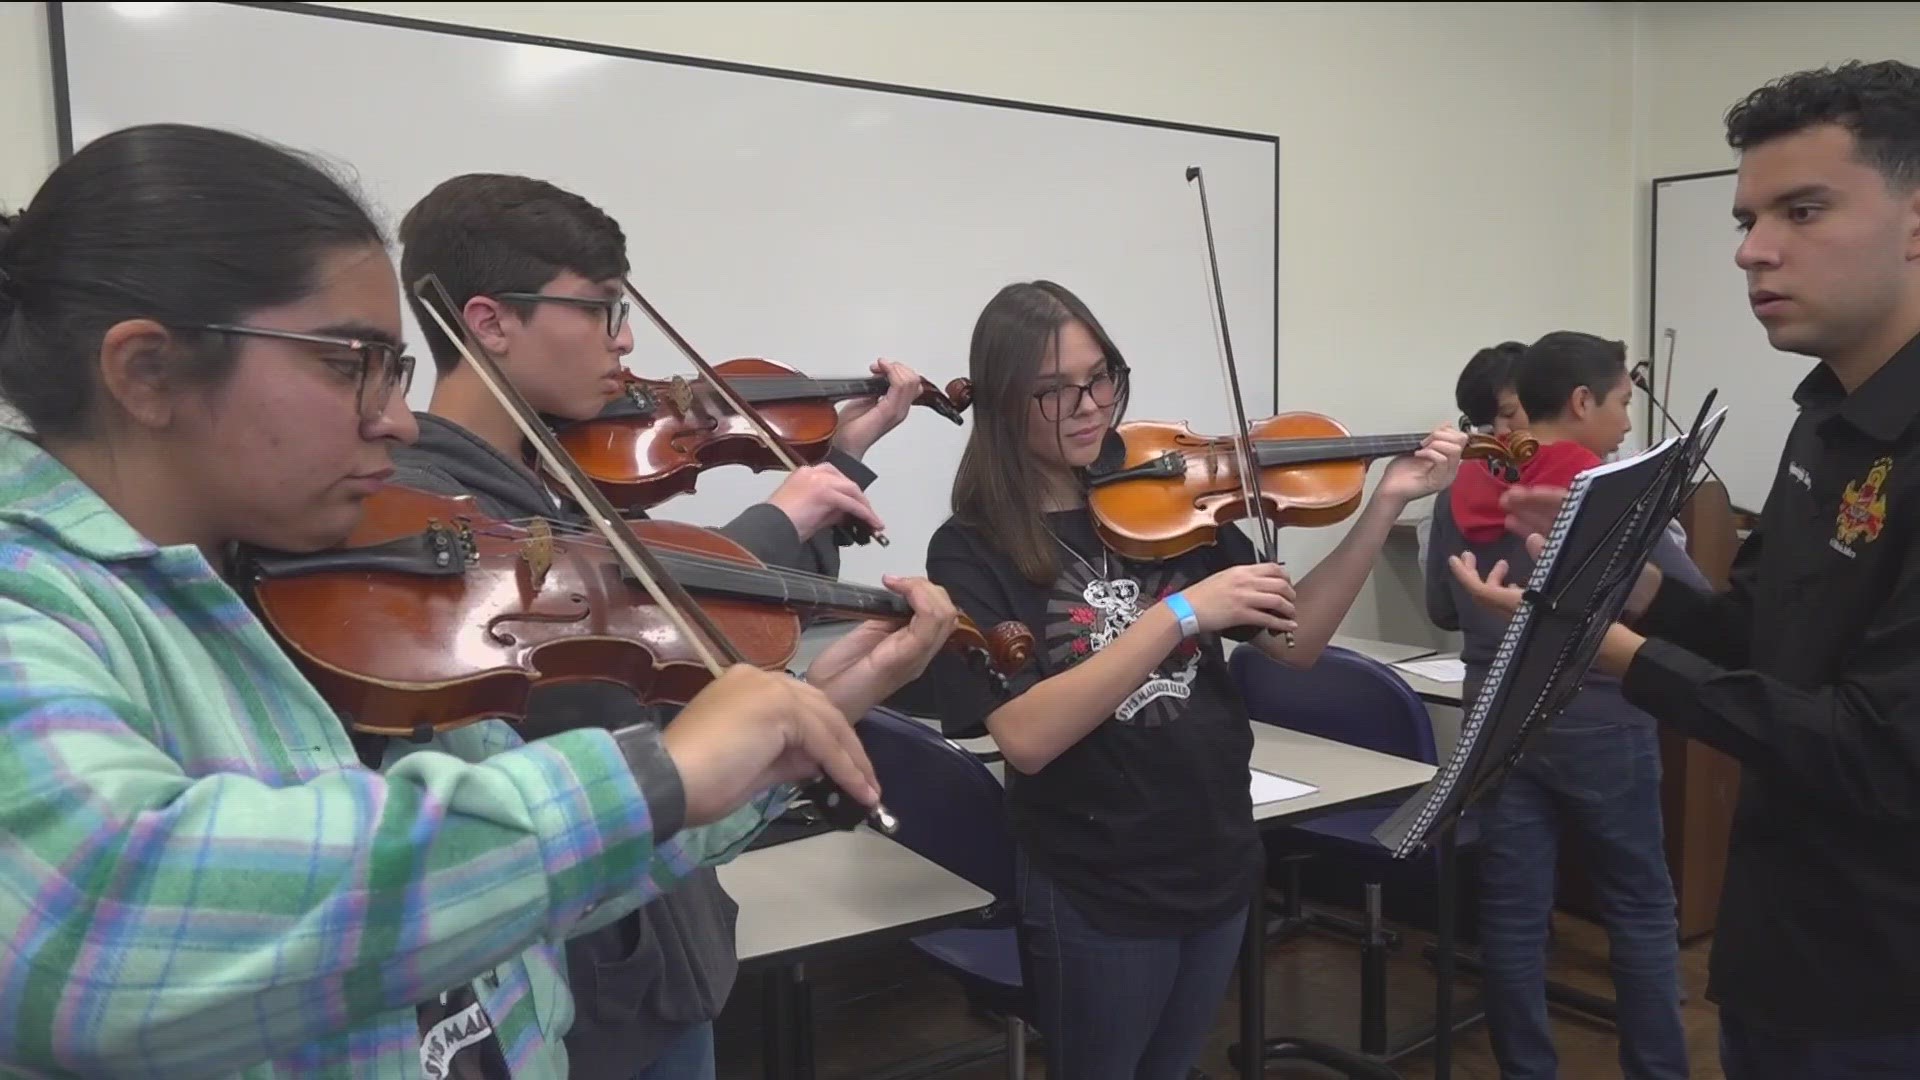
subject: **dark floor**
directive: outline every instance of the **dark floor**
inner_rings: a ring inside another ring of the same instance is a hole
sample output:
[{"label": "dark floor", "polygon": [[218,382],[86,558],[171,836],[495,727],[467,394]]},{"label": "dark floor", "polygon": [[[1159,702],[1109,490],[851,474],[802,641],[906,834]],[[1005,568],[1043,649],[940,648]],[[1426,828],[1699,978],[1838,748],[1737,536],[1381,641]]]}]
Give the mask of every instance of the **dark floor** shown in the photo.
[{"label": "dark floor", "polygon": [[[849,962],[813,967],[816,1059],[819,1080],[850,1080],[877,1075],[894,1062],[994,1034],[996,1026],[968,1016],[964,999],[953,982],[930,970],[907,950],[886,949]],[[1310,933],[1269,949],[1267,968],[1268,1034],[1300,1033],[1345,1045],[1356,1043],[1358,984],[1355,947],[1327,934]],[[1604,1024],[1566,1013],[1555,1017],[1562,1076],[1570,1080],[1606,1080],[1620,1076],[1614,1032]],[[1708,944],[1703,940],[1682,950],[1682,970],[1694,1080],[1719,1080],[1716,1010],[1703,999]],[[1575,988],[1609,997],[1604,933],[1582,920],[1560,916],[1552,977]],[[720,1075],[724,1080],[759,1080],[758,982],[743,979],[718,1031]],[[1392,964],[1389,985],[1391,1026],[1398,1031],[1432,1018],[1431,969],[1418,957],[1425,935],[1409,934]],[[1499,1080],[1483,1024],[1456,1036],[1452,1075],[1460,1080]],[[1200,1065],[1213,1080],[1237,1080],[1226,1055],[1237,1034],[1237,1005],[1230,995],[1214,1039]],[[947,1080],[999,1080],[1005,1075],[997,1058],[945,1074]],[[1422,1051],[1395,1066],[1405,1080],[1427,1080],[1433,1076],[1430,1051]],[[1311,1078],[1335,1075],[1312,1065],[1275,1064],[1266,1076]],[[1465,976],[1459,982],[1461,1004],[1470,1004],[1478,987]],[[1043,1078],[1044,1068],[1030,1053],[1028,1077]]]}]

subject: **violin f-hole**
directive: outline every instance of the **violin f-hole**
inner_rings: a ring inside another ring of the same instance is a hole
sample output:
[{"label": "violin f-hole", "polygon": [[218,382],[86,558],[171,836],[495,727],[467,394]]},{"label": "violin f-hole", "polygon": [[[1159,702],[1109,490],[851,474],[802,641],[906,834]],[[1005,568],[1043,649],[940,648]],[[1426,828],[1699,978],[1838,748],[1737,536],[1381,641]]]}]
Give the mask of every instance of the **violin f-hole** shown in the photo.
[{"label": "violin f-hole", "polygon": [[485,631],[488,638],[496,644],[509,647],[519,644],[519,640],[511,633],[500,629],[505,625],[517,622],[559,624],[578,622],[586,617],[588,610],[584,597],[576,594],[568,597],[565,602],[578,608],[571,612],[545,612],[529,611],[506,613],[492,617],[487,621]]}]

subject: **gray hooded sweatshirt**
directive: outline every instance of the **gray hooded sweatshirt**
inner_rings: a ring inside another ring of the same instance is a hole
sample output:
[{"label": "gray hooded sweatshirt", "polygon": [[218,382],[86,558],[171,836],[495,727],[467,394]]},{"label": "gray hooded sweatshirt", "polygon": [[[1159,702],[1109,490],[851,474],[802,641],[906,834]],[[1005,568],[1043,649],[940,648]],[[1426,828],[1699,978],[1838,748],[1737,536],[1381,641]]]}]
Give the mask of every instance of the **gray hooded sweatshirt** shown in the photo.
[{"label": "gray hooded sweatshirt", "polygon": [[[1430,619],[1442,629],[1458,631],[1463,635],[1461,658],[1466,673],[1463,682],[1463,701],[1468,709],[1476,698],[1510,620],[1487,610],[1471,597],[1455,579],[1447,560],[1453,555],[1471,550],[1482,575],[1502,558],[1508,562],[1508,581],[1524,582],[1532,575],[1533,563],[1522,537],[1509,532],[1486,544],[1472,544],[1462,535],[1452,514],[1449,488],[1436,495],[1424,570],[1427,609]],[[1616,678],[1591,670],[1564,713],[1588,719],[1624,723],[1655,724],[1653,718],[1627,701]],[[1705,593],[1712,586],[1669,532],[1658,541],[1649,560],[1665,574]]]},{"label": "gray hooded sweatshirt", "polygon": [[[697,871],[677,888],[597,933],[570,939],[566,952],[569,985],[575,1000],[576,1021],[565,1039],[575,1080],[627,1080],[690,1026],[716,1018],[727,1001],[738,969],[734,939],[738,908],[710,868]],[[395,451],[395,483],[440,494],[473,496],[482,514],[502,519],[541,517],[585,524],[584,516],[553,498],[533,472],[454,423],[430,414],[416,413],[421,439]],[[642,708],[632,693],[611,684],[584,683],[538,688],[531,696],[522,735],[529,740],[576,727],[601,726],[611,729],[669,718],[669,711]],[[778,507],[760,502],[719,530],[771,565],[837,576],[841,559],[829,530],[802,545],[790,519]],[[876,476],[852,457],[836,451],[828,462],[865,489]]]}]

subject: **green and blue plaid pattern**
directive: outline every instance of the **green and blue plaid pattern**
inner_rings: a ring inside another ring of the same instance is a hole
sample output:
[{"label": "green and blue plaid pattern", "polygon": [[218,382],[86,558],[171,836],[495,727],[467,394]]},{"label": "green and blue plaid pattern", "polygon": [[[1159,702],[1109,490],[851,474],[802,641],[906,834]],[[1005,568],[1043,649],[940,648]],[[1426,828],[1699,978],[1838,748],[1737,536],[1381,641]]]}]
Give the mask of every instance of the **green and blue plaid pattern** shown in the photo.
[{"label": "green and blue plaid pattern", "polygon": [[785,806],[775,791],[724,821],[656,845],[644,798],[608,732],[580,729],[526,745],[507,723],[491,720],[397,749],[382,773],[363,768],[336,717],[196,548],[151,545],[64,467],[23,436],[0,433],[0,894],[0,1072],[85,1077],[420,1077],[417,1004],[463,983],[474,986],[517,1077],[562,1079],[568,1071],[562,1038],[574,1015],[560,967],[564,938],[602,926],[669,888],[697,865],[725,862]]}]

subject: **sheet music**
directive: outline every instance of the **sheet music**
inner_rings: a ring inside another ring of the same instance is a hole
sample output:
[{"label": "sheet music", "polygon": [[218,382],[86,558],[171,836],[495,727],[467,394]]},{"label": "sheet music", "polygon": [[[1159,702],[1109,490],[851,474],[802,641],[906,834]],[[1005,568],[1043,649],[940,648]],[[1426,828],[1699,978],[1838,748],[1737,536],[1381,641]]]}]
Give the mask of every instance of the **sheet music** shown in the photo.
[{"label": "sheet music", "polygon": [[1456,655],[1402,661],[1390,665],[1404,672],[1437,682],[1446,683],[1459,683],[1465,679],[1466,673],[1464,662]]},{"label": "sheet music", "polygon": [[1691,480],[1726,415],[1724,408],[1708,416],[1704,407],[1694,429],[1683,437],[1673,437],[1638,455],[1583,471],[1574,480],[1525,586],[1527,594],[1508,624],[1481,691],[1463,715],[1461,731],[1436,776],[1374,832],[1375,838],[1403,859],[1423,847],[1432,835],[1502,777],[1519,755],[1532,728],[1556,716],[1580,689],[1607,628],[1618,616],[1637,575],[1693,485]]},{"label": "sheet music", "polygon": [[1250,789],[1254,806],[1289,800],[1318,792],[1318,787],[1258,769],[1251,769]]}]

